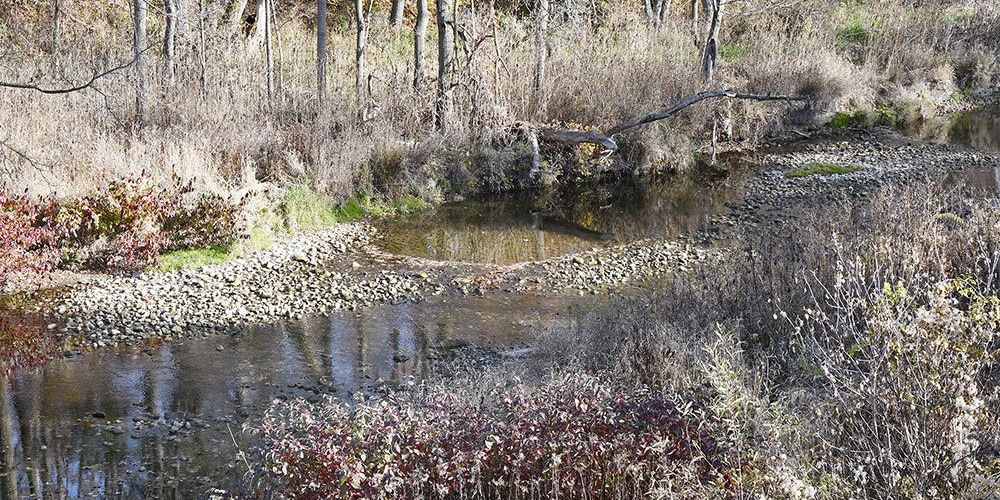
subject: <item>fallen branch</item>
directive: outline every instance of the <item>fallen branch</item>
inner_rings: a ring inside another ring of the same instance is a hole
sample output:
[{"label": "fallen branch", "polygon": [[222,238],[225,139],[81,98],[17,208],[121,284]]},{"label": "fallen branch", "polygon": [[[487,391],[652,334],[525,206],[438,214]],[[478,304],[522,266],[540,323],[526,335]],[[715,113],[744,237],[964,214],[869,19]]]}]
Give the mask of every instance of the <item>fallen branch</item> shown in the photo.
[{"label": "fallen branch", "polygon": [[657,112],[632,118],[610,129],[605,133],[598,132],[561,129],[539,129],[539,138],[548,142],[556,142],[572,144],[587,143],[600,144],[610,151],[614,151],[619,147],[613,137],[627,130],[646,124],[672,117],[688,107],[707,99],[718,98],[729,98],[759,101],[806,101],[809,97],[802,96],[776,95],[744,93],[727,89],[706,91],[683,98],[670,108]]},{"label": "fallen branch", "polygon": [[137,61],[139,57],[152,48],[151,46],[138,53],[130,60],[117,66],[102,71],[91,76],[89,80],[81,84],[66,88],[48,88],[42,87],[38,84],[0,81],[0,87],[17,89],[32,90],[40,92],[44,94],[65,94],[87,89],[100,79],[114,73],[130,67]]},{"label": "fallen branch", "polygon": [[582,131],[562,129],[541,129],[538,134],[540,139],[547,142],[578,143],[591,143],[601,145],[612,152],[618,148],[617,143],[607,135],[593,131]]}]

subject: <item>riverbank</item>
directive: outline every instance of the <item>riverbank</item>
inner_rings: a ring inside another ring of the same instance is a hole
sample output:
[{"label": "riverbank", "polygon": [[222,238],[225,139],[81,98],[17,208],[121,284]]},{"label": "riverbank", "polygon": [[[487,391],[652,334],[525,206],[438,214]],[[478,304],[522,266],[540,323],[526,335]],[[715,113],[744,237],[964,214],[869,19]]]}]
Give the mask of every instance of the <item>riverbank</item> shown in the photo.
[{"label": "riverbank", "polygon": [[[924,179],[944,180],[949,175],[1000,168],[1000,155],[970,150],[959,146],[923,143],[884,129],[870,132],[823,132],[813,141],[772,148],[754,156],[758,171],[728,212],[711,217],[699,233],[679,239],[647,239],[607,246],[541,261],[499,265],[434,261],[391,254],[376,246],[376,229],[367,222],[343,224],[297,236],[264,251],[220,265],[162,273],[147,273],[132,277],[98,276],[73,287],[50,304],[49,314],[69,353],[142,341],[235,332],[250,325],[307,317],[383,304],[419,301],[435,296],[546,294],[595,294],[635,284],[668,273],[684,273],[700,262],[724,257],[725,250],[706,244],[728,238],[735,229],[788,223],[809,212],[809,208],[867,196],[884,186]],[[852,167],[847,173],[792,176],[787,174],[808,165],[842,165]]]}]

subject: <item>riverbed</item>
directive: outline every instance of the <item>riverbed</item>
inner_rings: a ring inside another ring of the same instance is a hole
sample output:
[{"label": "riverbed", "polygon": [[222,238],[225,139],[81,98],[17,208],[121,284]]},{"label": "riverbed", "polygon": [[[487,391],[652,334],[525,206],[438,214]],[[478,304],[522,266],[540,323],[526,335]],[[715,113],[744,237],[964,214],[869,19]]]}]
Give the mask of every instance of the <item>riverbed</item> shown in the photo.
[{"label": "riverbed", "polygon": [[[454,369],[506,361],[528,353],[538,331],[567,325],[606,299],[606,290],[623,293],[616,277],[601,290],[569,286],[547,274],[530,272],[539,260],[571,277],[588,267],[609,268],[618,248],[644,248],[665,241],[684,246],[700,246],[698,234],[721,220],[744,221],[731,213],[748,203],[743,196],[751,184],[773,174],[768,163],[749,155],[735,157],[722,166],[646,183],[625,182],[539,195],[462,201],[413,215],[375,223],[371,255],[399,256],[400,260],[366,260],[347,252],[334,270],[349,281],[353,272],[381,275],[389,264],[402,266],[427,291],[418,297],[386,295],[387,299],[318,313],[290,309],[283,319],[236,326],[227,334],[208,333],[165,339],[152,335],[139,342],[69,350],[71,355],[34,368],[21,368],[0,383],[0,487],[0,496],[83,498],[149,497],[160,498],[203,498],[220,489],[241,489],[249,467],[241,454],[251,452],[255,440],[243,430],[277,398],[349,397],[353,392],[393,390]],[[1000,121],[992,114],[973,114],[953,119],[946,132],[914,130],[911,136],[984,151],[1000,151]],[[972,168],[951,174],[943,181],[996,197],[1000,181],[997,169]],[[483,276],[496,277],[495,286],[485,283]],[[529,280],[508,276],[524,271]],[[41,328],[62,328],[43,320]],[[626,293],[641,293],[641,284]]]}]

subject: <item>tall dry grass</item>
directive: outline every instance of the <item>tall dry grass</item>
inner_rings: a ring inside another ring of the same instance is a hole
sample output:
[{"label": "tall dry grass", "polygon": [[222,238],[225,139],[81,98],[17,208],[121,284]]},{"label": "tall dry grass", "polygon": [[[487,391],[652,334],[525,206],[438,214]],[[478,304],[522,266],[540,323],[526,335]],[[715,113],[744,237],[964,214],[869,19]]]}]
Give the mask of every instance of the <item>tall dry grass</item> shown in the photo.
[{"label": "tall dry grass", "polygon": [[[532,94],[533,63],[532,18],[527,12],[499,9],[495,17],[485,5],[462,5],[457,22],[461,31],[446,134],[434,132],[434,78],[429,76],[418,91],[412,88],[412,42],[408,26],[398,33],[379,15],[374,16],[367,56],[371,100],[361,106],[354,91],[354,35],[344,11],[332,17],[328,99],[320,106],[315,93],[315,42],[308,4],[279,4],[275,51],[276,89],[272,100],[267,98],[264,50],[253,38],[230,37],[222,27],[222,5],[210,3],[206,19],[205,84],[201,86],[196,3],[184,2],[176,84],[167,85],[159,43],[163,28],[162,12],[153,5],[149,27],[152,89],[148,117],[141,126],[134,119],[133,72],[126,70],[102,79],[90,90],[55,96],[0,88],[0,138],[36,162],[32,164],[4,147],[2,161],[5,189],[70,194],[130,173],[166,178],[173,173],[199,180],[204,188],[228,192],[291,179],[338,197],[386,184],[378,173],[392,172],[391,186],[431,198],[447,183],[468,192],[518,188],[529,148],[510,128],[518,121],[560,122],[600,128],[671,103],[703,88],[696,34],[680,1],[664,26],[651,26],[639,10],[599,2],[595,11],[579,2],[556,3],[549,41],[549,76],[543,88],[544,108]],[[624,170],[683,169],[705,148],[716,108],[726,117],[723,141],[745,145],[793,121],[814,120],[830,109],[866,106],[913,86],[928,85],[949,97],[962,84],[971,89],[994,84],[997,7],[988,1],[923,3],[889,0],[863,3],[804,0],[779,7],[757,0],[727,6],[718,84],[752,91],[811,95],[818,104],[805,110],[790,110],[784,105],[735,102],[693,108],[671,121],[628,132],[615,166]],[[58,49],[52,49],[49,4],[8,0],[0,16],[0,36],[6,48],[0,55],[0,79],[63,86],[130,57],[131,23],[126,5],[81,1],[66,5]],[[436,58],[434,26],[430,29],[426,65],[432,74]]]}]

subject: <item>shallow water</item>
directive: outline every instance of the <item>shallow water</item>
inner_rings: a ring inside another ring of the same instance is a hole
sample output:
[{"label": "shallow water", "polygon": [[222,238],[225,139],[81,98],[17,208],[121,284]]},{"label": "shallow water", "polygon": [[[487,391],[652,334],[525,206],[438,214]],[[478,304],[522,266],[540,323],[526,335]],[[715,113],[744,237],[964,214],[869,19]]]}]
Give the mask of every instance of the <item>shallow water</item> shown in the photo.
[{"label": "shallow water", "polygon": [[[40,368],[18,370],[10,380],[0,376],[0,499],[17,497],[112,498],[118,497],[203,498],[216,486],[234,486],[246,471],[238,453],[252,445],[252,438],[242,433],[242,424],[260,416],[274,399],[295,397],[316,398],[325,393],[340,396],[387,381],[391,385],[428,374],[436,346],[466,342],[505,348],[531,342],[539,328],[571,321],[600,298],[522,296],[513,298],[493,297],[436,298],[426,302],[372,307],[361,311],[249,329],[236,336],[219,336],[114,352],[106,351],[55,361]],[[708,216],[726,209],[726,203],[737,199],[754,168],[735,157],[726,177],[683,176],[643,185],[622,183],[544,196],[454,203],[406,218],[381,223],[382,245],[388,251],[440,260],[504,263],[543,259],[587,249],[650,237],[673,237],[695,232]],[[947,133],[936,132],[938,139],[1000,151],[999,118],[979,115],[951,120]],[[967,185],[995,191],[1000,177],[994,171],[970,171],[960,177]]]},{"label": "shallow water", "polygon": [[727,203],[735,201],[742,193],[750,172],[748,168],[740,168],[714,179],[696,175],[682,175],[659,180],[624,182],[587,188],[583,191],[567,191],[541,195],[448,203],[429,211],[383,222],[379,226],[380,237],[377,243],[386,251],[434,260],[497,264],[542,260],[609,245],[625,243],[647,238],[670,238],[693,233],[712,215],[726,210]]},{"label": "shallow water", "polygon": [[905,131],[910,134],[932,142],[956,144],[962,145],[985,151],[1000,151],[1000,112],[993,110],[979,110],[933,119],[909,126]]},{"label": "shallow water", "polygon": [[510,346],[531,340],[540,327],[571,321],[577,313],[573,306],[579,299],[523,296],[504,300],[492,298],[451,298],[370,308],[362,311],[250,329],[237,336],[215,336],[118,353],[102,352],[52,362],[42,368],[17,371],[12,379],[0,382],[0,464],[0,498],[11,497],[14,486],[22,496],[85,498],[138,497],[179,498],[204,497],[215,484],[233,485],[238,475],[246,472],[233,440],[245,450],[253,441],[241,431],[242,422],[260,416],[273,399],[296,397],[317,398],[321,393],[345,397],[353,390],[421,378],[430,370],[435,347],[461,344]]}]

